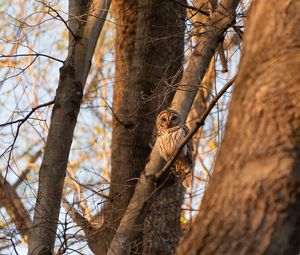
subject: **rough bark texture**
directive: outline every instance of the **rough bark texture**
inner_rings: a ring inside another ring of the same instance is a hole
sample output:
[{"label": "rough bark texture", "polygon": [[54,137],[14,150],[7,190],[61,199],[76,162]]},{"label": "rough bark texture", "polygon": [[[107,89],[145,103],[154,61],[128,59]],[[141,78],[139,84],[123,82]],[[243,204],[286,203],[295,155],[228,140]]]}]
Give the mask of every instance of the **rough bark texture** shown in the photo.
[{"label": "rough bark texture", "polygon": [[[150,120],[154,122],[150,125],[152,129],[152,136],[156,117],[159,112],[169,106],[173,98],[175,92],[174,85],[181,79],[183,58],[184,34],[184,26],[185,10],[180,4],[169,1],[163,1],[157,0],[155,1],[143,0],[139,1],[144,5],[149,5],[147,15],[141,14],[141,18],[146,25],[149,32],[148,38],[146,38],[146,44],[150,40],[155,48],[155,52],[151,51],[147,52],[145,59],[147,63],[147,56],[153,54],[151,63],[155,68],[155,72],[149,73],[149,68],[146,64],[143,76],[150,77],[155,75],[158,82],[152,96],[157,96],[157,105],[152,108],[155,112],[155,118]],[[175,183],[154,197],[153,203],[147,214],[147,219],[144,223],[143,236],[143,249],[142,254],[145,255],[173,254],[180,238],[180,217],[182,197],[182,190],[180,181]],[[140,52],[144,51],[144,45],[139,45]],[[143,28],[139,33],[143,34]],[[179,1],[184,4],[185,0]],[[148,150],[148,157],[150,152]]]},{"label": "rough bark texture", "polygon": [[192,228],[178,249],[177,254],[266,254],[274,255],[299,254],[300,242],[299,230],[300,224],[300,121],[300,74],[299,70],[300,62],[300,1],[270,1],[254,1],[251,8],[248,25],[245,33],[245,45],[236,86],[229,111],[229,116],[224,138],[215,169],[202,203],[200,212]]},{"label": "rough bark texture", "polygon": [[154,200],[147,214],[144,224],[143,253],[141,254],[145,255],[164,255],[173,254],[181,236],[180,223],[182,197],[183,195],[182,185],[177,179],[174,184],[167,188],[161,191],[158,195],[154,197]]},{"label": "rough bark texture", "polygon": [[116,116],[113,120],[112,147],[112,165],[111,176],[110,195],[113,199],[105,203],[104,212],[104,223],[101,230],[104,241],[103,254],[105,254],[124,210],[130,198],[133,186],[135,182],[134,180],[128,181],[126,180],[136,177],[136,172],[143,163],[139,159],[140,157],[145,158],[145,147],[147,148],[146,141],[142,141],[138,137],[147,136],[147,133],[139,127],[137,131],[133,125],[136,125],[139,112],[136,111],[142,87],[134,84],[130,84],[130,78],[129,74],[132,69],[132,59],[135,55],[135,44],[138,9],[138,0],[120,1],[117,0],[113,2],[113,15],[116,22],[116,70],[114,87],[113,110]]},{"label": "rough bark texture", "polygon": [[[191,106],[197,91],[197,87],[201,81],[221,37],[232,22],[234,18],[234,13],[239,1],[235,0],[224,0],[218,5],[217,9],[213,14],[208,26],[207,35],[200,38],[197,46],[193,53],[176,93],[171,106],[180,113],[183,121],[187,118],[187,115]],[[159,154],[156,143],[151,153],[149,162],[146,164],[145,169],[140,176],[133,195],[116,232],[107,255],[120,254],[127,254],[131,243],[138,233],[133,227],[144,222],[147,209],[155,188],[153,180],[153,174],[156,174],[162,167],[163,161]]]},{"label": "rough bark texture", "polygon": [[[113,199],[105,207],[104,219],[105,223],[102,232],[105,243],[109,245],[132,195],[137,178],[144,167],[151,150],[150,145],[152,141],[156,115],[162,108],[170,104],[174,91],[171,86],[166,85],[177,80],[174,76],[181,77],[178,73],[182,64],[183,56],[184,8],[171,1],[159,1],[138,0],[134,1],[114,1],[114,14],[117,25],[116,66],[116,76],[114,88],[114,103],[113,108],[115,116],[113,123],[112,160],[111,183],[110,195]],[[170,213],[167,217],[178,218],[171,221],[178,223],[173,225],[169,225],[169,235],[173,237],[169,245],[175,248],[178,238],[174,244],[174,235],[178,235],[179,224],[178,212]],[[177,209],[179,211],[178,201],[176,202],[177,195],[172,188],[170,192]],[[147,231],[147,239],[151,241],[150,231]],[[142,230],[143,226],[141,224],[137,229]],[[168,240],[172,237],[164,236]],[[166,200],[162,196],[160,200]]]},{"label": "rough bark texture", "polygon": [[[69,27],[71,31],[68,56],[63,66],[60,70],[60,76],[59,85],[56,93],[55,104],[52,112],[50,128],[44,155],[40,169],[39,176],[39,185],[33,223],[33,226],[30,232],[29,247],[29,255],[53,254],[57,226],[63,188],[69,154],[73,138],[73,134],[77,119],[82,97],[84,85],[89,71],[95,46],[104,22],[109,7],[110,1],[95,1],[87,5],[86,1],[76,1],[70,1],[69,9],[71,22]],[[84,15],[82,20],[74,18],[78,15]]]}]

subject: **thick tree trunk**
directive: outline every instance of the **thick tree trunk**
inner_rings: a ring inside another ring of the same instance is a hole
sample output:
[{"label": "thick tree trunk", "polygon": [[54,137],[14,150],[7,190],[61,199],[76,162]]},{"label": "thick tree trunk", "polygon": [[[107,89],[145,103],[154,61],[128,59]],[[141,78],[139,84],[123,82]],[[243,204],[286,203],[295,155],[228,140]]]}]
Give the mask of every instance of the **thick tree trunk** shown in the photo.
[{"label": "thick tree trunk", "polygon": [[174,254],[175,249],[181,237],[181,228],[180,224],[181,208],[182,201],[183,195],[182,185],[179,180],[176,180],[174,184],[169,187],[165,189],[155,197],[146,217],[144,224],[143,250],[142,255],[169,255]]},{"label": "thick tree trunk", "polygon": [[199,214],[192,228],[178,249],[177,254],[266,254],[274,255],[299,254],[300,242],[299,228],[300,228],[300,133],[299,127],[300,111],[300,35],[300,1],[270,1],[254,1],[249,15],[249,23],[245,35],[245,45],[237,81],[229,111],[229,116],[224,138],[214,172],[203,200]]},{"label": "thick tree trunk", "polygon": [[[113,14],[116,24],[116,66],[114,88],[113,107],[114,117],[113,122],[112,145],[112,168],[111,173],[110,196],[112,200],[105,203],[103,214],[103,223],[99,233],[104,242],[100,254],[105,254],[109,245],[124,209],[126,208],[127,202],[130,198],[134,181],[128,181],[136,176],[136,172],[143,163],[139,159],[140,157],[145,158],[145,147],[147,147],[146,141],[142,141],[136,137],[144,137],[143,131],[139,127],[137,131],[134,126],[137,122],[137,117],[136,104],[141,92],[142,88],[130,83],[130,70],[132,70],[132,59],[135,55],[135,46],[138,6],[138,0],[121,1],[115,0],[113,3]],[[140,141],[139,147],[135,144]]]},{"label": "thick tree trunk", "polygon": [[[152,40],[151,47],[147,55],[153,54],[151,63],[145,58],[145,62],[144,74],[148,79],[155,75],[157,80],[156,85],[156,89],[153,94],[157,99],[157,106],[153,105],[152,111],[155,111],[155,118],[150,121],[154,122],[150,125],[152,136],[156,117],[159,112],[167,107],[169,107],[175,92],[173,86],[180,81],[182,74],[182,67],[184,55],[184,31],[185,9],[179,4],[172,1],[152,1],[142,0],[141,3],[149,5],[146,16],[142,12],[140,17],[143,23],[147,24],[147,29],[149,33],[145,39],[145,43],[141,44],[138,50],[142,53],[149,40]],[[157,255],[161,254],[166,255],[173,254],[181,236],[180,225],[180,218],[182,198],[182,184],[178,181],[156,196],[147,214],[143,229],[143,246],[142,255]],[[155,66],[155,72],[149,74],[148,64]],[[185,3],[185,0],[181,0],[180,3]],[[144,31],[141,29],[140,34]],[[144,169],[145,163],[141,170]],[[150,152],[148,150],[148,157]]]},{"label": "thick tree trunk", "polygon": [[[109,244],[112,239],[124,212],[131,198],[137,178],[144,167],[150,152],[156,116],[159,111],[170,103],[175,91],[168,84],[178,81],[175,77],[180,78],[180,70],[183,59],[184,8],[178,4],[171,1],[151,1],[142,0],[138,1],[114,1],[114,14],[117,25],[116,68],[114,91],[114,103],[113,108],[115,116],[113,123],[112,158],[110,197],[113,199],[105,205],[104,222],[101,236],[105,239],[105,243]],[[170,191],[176,204],[176,211],[180,210],[178,204],[176,192]],[[172,233],[179,233],[179,224],[168,226],[170,230],[176,228]],[[179,223],[178,213],[170,212],[168,217],[176,218]],[[150,236],[145,237],[152,243]],[[177,242],[172,244],[174,250]],[[141,225],[139,232],[144,227]]]},{"label": "thick tree trunk", "polygon": [[[39,178],[39,184],[34,216],[33,226],[30,232],[29,247],[29,255],[42,254],[52,254],[54,247],[62,194],[68,159],[74,131],[81,102],[85,82],[89,71],[94,50],[111,1],[93,1],[89,4],[84,1],[76,0],[78,1],[70,1],[69,8],[69,16],[71,21],[69,25],[70,36],[69,53],[67,58],[63,66],[60,70],[60,76],[59,85],[56,93],[55,104],[52,112],[50,128],[44,155],[40,169]],[[80,21],[75,16],[83,15]]]}]

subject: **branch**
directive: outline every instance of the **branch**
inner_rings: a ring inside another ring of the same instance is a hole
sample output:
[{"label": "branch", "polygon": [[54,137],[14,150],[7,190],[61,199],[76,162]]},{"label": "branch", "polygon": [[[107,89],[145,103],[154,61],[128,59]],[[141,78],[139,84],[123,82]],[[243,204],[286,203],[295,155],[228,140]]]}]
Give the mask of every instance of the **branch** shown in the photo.
[{"label": "branch", "polygon": [[101,197],[106,199],[109,200],[112,198],[110,197],[109,196],[102,193],[98,191],[93,188],[91,188],[91,185],[85,184],[84,184],[80,182],[75,178],[73,176],[69,175],[70,179],[72,180],[80,186],[98,195],[98,196],[102,196]]},{"label": "branch", "polygon": [[27,69],[31,67],[36,60],[37,60],[38,56],[35,56],[33,59],[25,68],[21,69],[21,71],[16,74],[9,76],[0,81],[0,86],[4,84],[4,82],[10,79],[18,76],[25,72]]},{"label": "branch", "polygon": [[73,37],[75,39],[77,39],[77,37],[70,27],[69,26],[66,20],[60,15],[58,11],[53,8],[50,4],[41,2],[46,7],[50,10],[54,12],[57,16],[55,18],[49,11],[48,13],[50,16],[56,19],[57,18],[63,22],[70,33]]},{"label": "branch", "polygon": [[95,230],[90,222],[75,209],[66,199],[63,199],[63,203],[66,211],[73,220],[85,233],[88,236],[95,232]]},{"label": "branch", "polygon": [[219,55],[222,68],[222,72],[224,73],[228,72],[228,65],[224,50],[224,46],[223,44],[224,42],[223,41],[219,43],[218,51]]},{"label": "branch", "polygon": [[9,122],[2,124],[0,124],[0,127],[2,127],[13,124],[18,123],[17,129],[15,134],[14,139],[12,143],[1,155],[1,156],[3,155],[9,150],[8,160],[7,162],[7,166],[4,178],[5,180],[7,175],[10,162],[12,156],[12,152],[14,148],[15,144],[19,134],[20,129],[23,123],[25,123],[29,118],[37,109],[54,104],[55,103],[55,99],[53,100],[48,102],[44,104],[39,105],[33,108],[32,109],[24,118],[17,120]]},{"label": "branch", "polygon": [[13,121],[8,122],[1,124],[0,123],[0,127],[5,127],[3,126],[11,125],[17,123],[19,123],[19,127],[20,126],[29,119],[29,118],[37,109],[47,106],[51,105],[55,103],[55,99],[53,100],[52,100],[48,102],[37,106],[31,109],[31,110],[24,118]]},{"label": "branch", "polygon": [[11,219],[15,225],[18,230],[21,234],[23,238],[28,240],[29,233],[30,227],[31,229],[32,223],[30,217],[15,189],[8,183],[2,175],[0,175],[0,199],[1,203],[5,208]]},{"label": "branch", "polygon": [[171,108],[176,110],[180,115],[184,122],[193,102],[195,96],[198,90],[198,87],[201,82],[210,63],[211,59],[223,38],[225,33],[229,27],[231,27],[235,19],[235,9],[240,1],[234,0],[223,0],[218,6],[212,14],[206,25],[206,29],[198,39],[196,46],[192,54],[179,86],[172,103]]},{"label": "branch", "polygon": [[85,234],[88,245],[94,254],[99,254],[99,243],[96,241],[98,240],[97,235],[97,230],[90,221],[89,221],[76,210],[66,199],[63,199],[63,204],[66,211],[73,220],[81,229],[84,233]]},{"label": "branch", "polygon": [[27,54],[23,54],[9,55],[5,55],[1,54],[0,57],[1,58],[6,58],[23,57],[32,56],[37,57],[41,56],[42,57],[46,57],[53,60],[57,61],[61,63],[64,63],[64,61],[60,59],[53,57],[52,56],[40,53],[29,53]]},{"label": "branch", "polygon": [[57,107],[52,111],[51,120],[44,156],[40,168],[38,190],[33,222],[34,227],[31,230],[29,244],[29,254],[34,255],[43,253],[52,254],[53,252],[56,236],[57,224],[59,217],[61,202],[67,167],[73,136],[82,99],[83,91],[90,68],[97,41],[104,24],[105,19],[107,15],[111,0],[97,0],[89,1],[73,0],[69,2],[69,17],[75,17],[88,14],[87,19],[82,21],[76,20],[67,24],[75,35],[80,35],[80,37],[75,39],[70,34],[69,39],[68,55],[60,72],[59,86],[56,92],[56,102]]},{"label": "branch", "polygon": [[201,9],[202,8],[199,8],[189,5],[183,3],[179,1],[173,0],[172,1],[188,9],[193,10],[202,14],[208,17],[210,16],[209,12],[206,11]]},{"label": "branch", "polygon": [[240,38],[242,41],[243,37],[244,32],[242,31],[240,26],[233,26],[233,28]]}]

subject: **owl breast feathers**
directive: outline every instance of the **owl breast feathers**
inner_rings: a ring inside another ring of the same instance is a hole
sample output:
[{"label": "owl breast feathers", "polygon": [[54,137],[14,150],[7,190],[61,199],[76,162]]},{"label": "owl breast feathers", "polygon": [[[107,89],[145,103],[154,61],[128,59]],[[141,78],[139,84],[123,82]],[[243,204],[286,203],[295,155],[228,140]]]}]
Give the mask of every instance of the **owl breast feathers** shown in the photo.
[{"label": "owl breast feathers", "polygon": [[[157,130],[158,130],[157,137],[157,143],[158,141],[160,155],[167,161],[175,152],[178,147],[187,135],[188,135],[189,131],[188,127],[180,122],[180,117],[177,111],[171,110],[165,110],[160,113],[157,118],[156,122]],[[193,166],[194,162],[193,143],[191,138],[185,145],[182,149],[175,162],[175,170],[180,179],[182,179],[184,187],[189,185],[191,178],[191,173]]]}]

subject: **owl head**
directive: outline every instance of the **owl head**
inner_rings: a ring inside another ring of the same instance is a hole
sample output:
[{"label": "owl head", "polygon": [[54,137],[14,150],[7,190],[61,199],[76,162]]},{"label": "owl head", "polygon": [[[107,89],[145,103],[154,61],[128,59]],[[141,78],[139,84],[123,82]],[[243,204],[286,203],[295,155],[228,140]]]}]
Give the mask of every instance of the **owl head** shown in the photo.
[{"label": "owl head", "polygon": [[177,126],[180,125],[180,117],[178,112],[174,110],[168,109],[170,110],[165,110],[161,112],[160,113],[157,118],[156,123],[156,124],[158,131],[163,131]]}]

